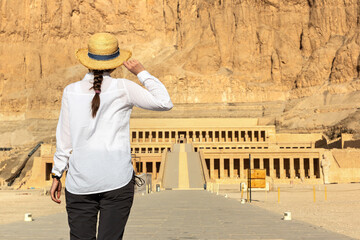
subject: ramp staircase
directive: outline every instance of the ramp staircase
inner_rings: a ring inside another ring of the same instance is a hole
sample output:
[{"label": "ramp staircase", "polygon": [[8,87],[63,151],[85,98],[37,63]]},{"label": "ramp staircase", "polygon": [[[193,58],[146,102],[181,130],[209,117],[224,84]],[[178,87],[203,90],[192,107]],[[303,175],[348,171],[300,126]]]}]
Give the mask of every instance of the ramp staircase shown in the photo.
[{"label": "ramp staircase", "polygon": [[188,190],[189,189],[203,189],[205,181],[204,178],[202,166],[199,153],[198,152],[194,152],[191,144],[182,143],[180,144],[174,144],[172,152],[167,153],[164,169],[164,173],[162,185],[166,189]]}]

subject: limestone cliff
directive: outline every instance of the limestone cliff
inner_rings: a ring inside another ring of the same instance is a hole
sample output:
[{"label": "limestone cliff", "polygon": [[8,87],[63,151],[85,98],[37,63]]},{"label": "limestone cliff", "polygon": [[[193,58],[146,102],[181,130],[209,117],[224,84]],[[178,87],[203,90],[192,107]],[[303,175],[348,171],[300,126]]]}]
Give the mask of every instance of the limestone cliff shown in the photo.
[{"label": "limestone cliff", "polygon": [[[360,130],[350,119],[360,120],[356,117],[360,101],[360,2],[356,0],[215,0],[141,0],[135,1],[114,0],[0,0],[0,103],[0,121],[24,120],[33,118],[48,119],[58,119],[62,90],[67,84],[79,80],[87,70],[77,62],[74,53],[76,49],[86,46],[87,40],[91,34],[102,31],[111,32],[117,36],[122,47],[133,51],[133,57],[142,61],[151,73],[161,79],[167,87],[175,105],[174,110],[166,115],[194,115],[207,116],[201,104],[215,110],[213,116],[246,116],[263,118],[263,124],[278,122],[283,129],[320,129],[342,123]],[[118,69],[114,75],[135,79],[122,69]]]}]

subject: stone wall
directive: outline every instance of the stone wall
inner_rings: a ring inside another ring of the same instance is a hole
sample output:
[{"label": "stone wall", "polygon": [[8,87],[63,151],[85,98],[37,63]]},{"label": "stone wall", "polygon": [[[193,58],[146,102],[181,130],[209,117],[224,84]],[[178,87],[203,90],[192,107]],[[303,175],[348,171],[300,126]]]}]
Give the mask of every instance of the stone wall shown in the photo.
[{"label": "stone wall", "polygon": [[329,172],[329,183],[345,183],[360,182],[360,163],[359,159],[360,155],[360,149],[332,149],[331,152],[333,157],[330,159]]}]

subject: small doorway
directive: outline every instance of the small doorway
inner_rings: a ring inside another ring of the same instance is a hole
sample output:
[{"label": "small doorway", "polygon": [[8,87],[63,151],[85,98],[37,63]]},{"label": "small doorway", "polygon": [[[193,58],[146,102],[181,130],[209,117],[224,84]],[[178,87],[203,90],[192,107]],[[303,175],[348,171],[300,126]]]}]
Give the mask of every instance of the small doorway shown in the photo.
[{"label": "small doorway", "polygon": [[45,180],[48,181],[51,179],[51,175],[52,165],[54,164],[50,163],[46,163],[45,168],[46,168],[45,171]]},{"label": "small doorway", "polygon": [[184,134],[180,134],[178,141],[178,143],[186,143],[186,139]]}]

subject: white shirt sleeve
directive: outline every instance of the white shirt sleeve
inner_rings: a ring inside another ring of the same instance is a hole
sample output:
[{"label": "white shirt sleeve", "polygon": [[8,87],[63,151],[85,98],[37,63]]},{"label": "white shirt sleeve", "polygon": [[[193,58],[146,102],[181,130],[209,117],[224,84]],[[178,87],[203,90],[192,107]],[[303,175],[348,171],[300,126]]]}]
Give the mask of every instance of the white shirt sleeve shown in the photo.
[{"label": "white shirt sleeve", "polygon": [[61,109],[58,123],[56,131],[56,151],[54,157],[54,164],[51,172],[58,176],[62,176],[63,172],[68,168],[68,163],[72,148],[71,137],[70,133],[69,116],[68,106],[67,91],[65,87],[62,98]]},{"label": "white shirt sleeve", "polygon": [[145,87],[145,89],[139,85],[132,81],[124,79],[124,86],[127,91],[129,99],[130,104],[144,109],[160,111],[165,111],[169,110],[173,108],[173,104],[167,91],[166,87],[156,78],[146,71],[144,70],[137,75],[140,81]]}]

